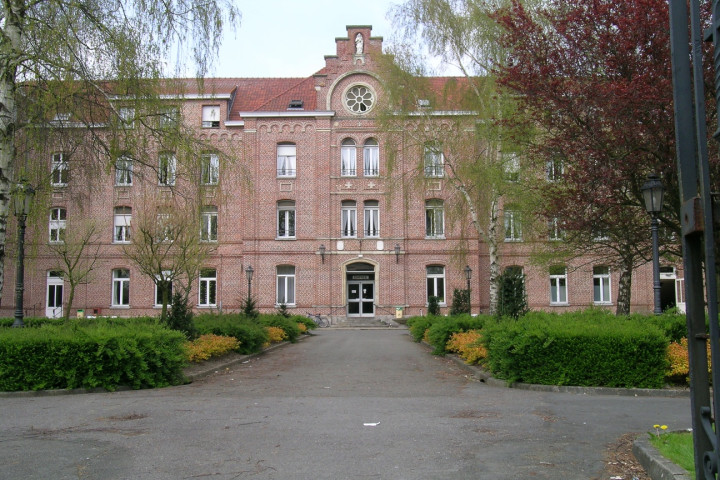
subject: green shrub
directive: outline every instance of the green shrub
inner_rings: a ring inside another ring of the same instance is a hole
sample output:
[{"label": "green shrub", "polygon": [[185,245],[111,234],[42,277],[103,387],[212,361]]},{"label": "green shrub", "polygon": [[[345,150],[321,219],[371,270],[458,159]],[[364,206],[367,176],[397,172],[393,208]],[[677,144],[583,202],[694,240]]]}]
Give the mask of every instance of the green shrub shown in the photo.
[{"label": "green shrub", "polygon": [[473,317],[467,314],[450,317],[438,317],[432,321],[428,329],[427,338],[428,342],[433,346],[433,354],[439,355],[443,355],[449,351],[445,348],[453,333],[469,331],[470,330],[481,330],[488,317],[484,316]]},{"label": "green shrub", "polygon": [[407,320],[407,324],[409,328],[410,333],[416,343],[422,340],[426,330],[430,327],[431,323],[432,317],[426,316],[416,316],[414,317],[409,317]]},{"label": "green shrub", "polygon": [[470,291],[466,289],[454,289],[453,296],[452,307],[451,305],[450,315],[468,314],[471,312],[470,301]]},{"label": "green shrub", "polygon": [[[25,327],[33,328],[38,327],[44,325],[61,325],[65,322],[63,318],[30,317],[25,317],[23,320]],[[14,322],[14,318],[0,318],[0,328],[8,327],[12,326]]]},{"label": "green shrub", "polygon": [[440,315],[440,311],[439,298],[435,296],[430,296],[428,300],[428,315],[436,315],[434,316]]},{"label": "green shrub", "polygon": [[268,340],[268,336],[266,331],[263,326],[256,321],[248,318],[241,314],[204,314],[195,316],[195,324],[199,335],[212,333],[213,334],[233,337],[240,341],[240,345],[236,351],[242,354],[249,354],[258,352],[262,350],[263,346]]},{"label": "green shrub", "polygon": [[295,322],[304,324],[307,330],[312,330],[318,328],[317,324],[311,319],[309,317],[302,315],[294,315],[289,318]]},{"label": "green shrub", "polygon": [[158,325],[141,322],[131,326],[88,325],[46,326],[35,328],[11,329],[0,329],[0,390],[5,391],[102,387],[111,391],[121,385],[136,388],[147,388],[160,387],[182,383],[183,379],[182,370],[186,363],[183,335]]},{"label": "green shrub", "polygon": [[659,388],[663,386],[666,363],[666,350],[668,342],[663,331],[645,318],[645,322],[600,312],[585,312],[559,315],[535,312],[527,315],[520,321],[506,320],[494,323],[488,322],[483,330],[484,343],[488,352],[487,363],[494,376],[512,381],[552,385]]},{"label": "green shrub", "polygon": [[294,343],[300,335],[300,330],[297,324],[298,322],[289,318],[287,318],[281,315],[277,315],[261,314],[259,317],[259,324],[270,327],[272,326],[281,328],[287,335],[287,340]]},{"label": "green shrub", "polygon": [[197,337],[197,331],[194,324],[193,317],[193,312],[189,309],[187,304],[188,302],[186,297],[178,292],[175,292],[172,297],[172,302],[171,309],[165,321],[166,324],[170,329],[180,331],[190,340]]},{"label": "green shrub", "polygon": [[516,319],[526,314],[529,310],[525,285],[525,276],[520,267],[509,267],[498,277],[498,302],[497,313],[498,317],[506,316]]}]

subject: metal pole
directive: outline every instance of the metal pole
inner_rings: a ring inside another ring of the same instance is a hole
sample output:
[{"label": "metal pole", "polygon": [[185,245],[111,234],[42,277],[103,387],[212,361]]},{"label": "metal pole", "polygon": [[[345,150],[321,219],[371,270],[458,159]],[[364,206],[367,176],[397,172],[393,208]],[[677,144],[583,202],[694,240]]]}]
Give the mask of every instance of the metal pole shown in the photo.
[{"label": "metal pole", "polygon": [[659,223],[657,214],[653,213],[651,223],[652,238],[653,258],[653,280],[654,302],[654,314],[659,315],[662,313],[661,302],[661,288],[659,266],[659,240],[658,229]]},{"label": "metal pole", "polygon": [[24,316],[23,306],[24,290],[24,241],[26,226],[26,215],[22,214],[18,216],[18,229],[17,252],[16,278],[15,295],[15,304],[14,321],[12,327],[24,327],[25,325],[23,320]]}]

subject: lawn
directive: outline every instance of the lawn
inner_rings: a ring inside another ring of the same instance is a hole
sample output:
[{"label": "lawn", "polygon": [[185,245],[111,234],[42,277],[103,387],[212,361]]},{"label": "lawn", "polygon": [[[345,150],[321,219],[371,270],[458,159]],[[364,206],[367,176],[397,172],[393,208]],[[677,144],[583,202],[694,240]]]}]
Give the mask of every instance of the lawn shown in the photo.
[{"label": "lawn", "polygon": [[693,441],[691,432],[674,432],[672,433],[665,433],[658,435],[651,435],[651,442],[660,452],[664,456],[676,464],[688,471],[691,478],[695,478]]}]

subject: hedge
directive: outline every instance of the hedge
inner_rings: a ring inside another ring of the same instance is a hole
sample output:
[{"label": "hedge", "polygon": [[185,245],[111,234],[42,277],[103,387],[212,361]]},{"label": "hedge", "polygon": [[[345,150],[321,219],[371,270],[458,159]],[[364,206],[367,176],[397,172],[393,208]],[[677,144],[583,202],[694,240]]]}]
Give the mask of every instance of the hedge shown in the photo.
[{"label": "hedge", "polygon": [[661,388],[664,384],[668,339],[662,329],[646,317],[616,317],[609,315],[558,315],[535,312],[527,315],[519,321],[505,320],[495,323],[488,323],[483,330],[484,343],[488,351],[487,364],[494,376],[511,381],[551,385]]},{"label": "hedge", "polygon": [[111,391],[121,385],[133,388],[149,388],[180,384],[184,381],[182,370],[186,363],[184,346],[185,338],[181,333],[169,330],[158,325],[140,321],[125,325],[108,325],[102,322],[88,325],[41,326],[37,328],[0,328],[0,390],[7,391],[53,389],[92,388],[101,387]]}]

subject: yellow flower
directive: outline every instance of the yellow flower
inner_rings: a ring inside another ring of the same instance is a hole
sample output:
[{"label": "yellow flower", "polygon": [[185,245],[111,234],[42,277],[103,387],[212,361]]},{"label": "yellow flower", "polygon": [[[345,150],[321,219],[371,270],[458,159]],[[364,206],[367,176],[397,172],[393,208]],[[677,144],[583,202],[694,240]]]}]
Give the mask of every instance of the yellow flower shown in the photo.
[{"label": "yellow flower", "polygon": [[660,427],[662,430],[666,430],[668,427],[667,425],[663,425]]},{"label": "yellow flower", "polygon": [[653,424],[653,428],[660,428],[660,425],[659,424],[655,424],[654,426]]}]

